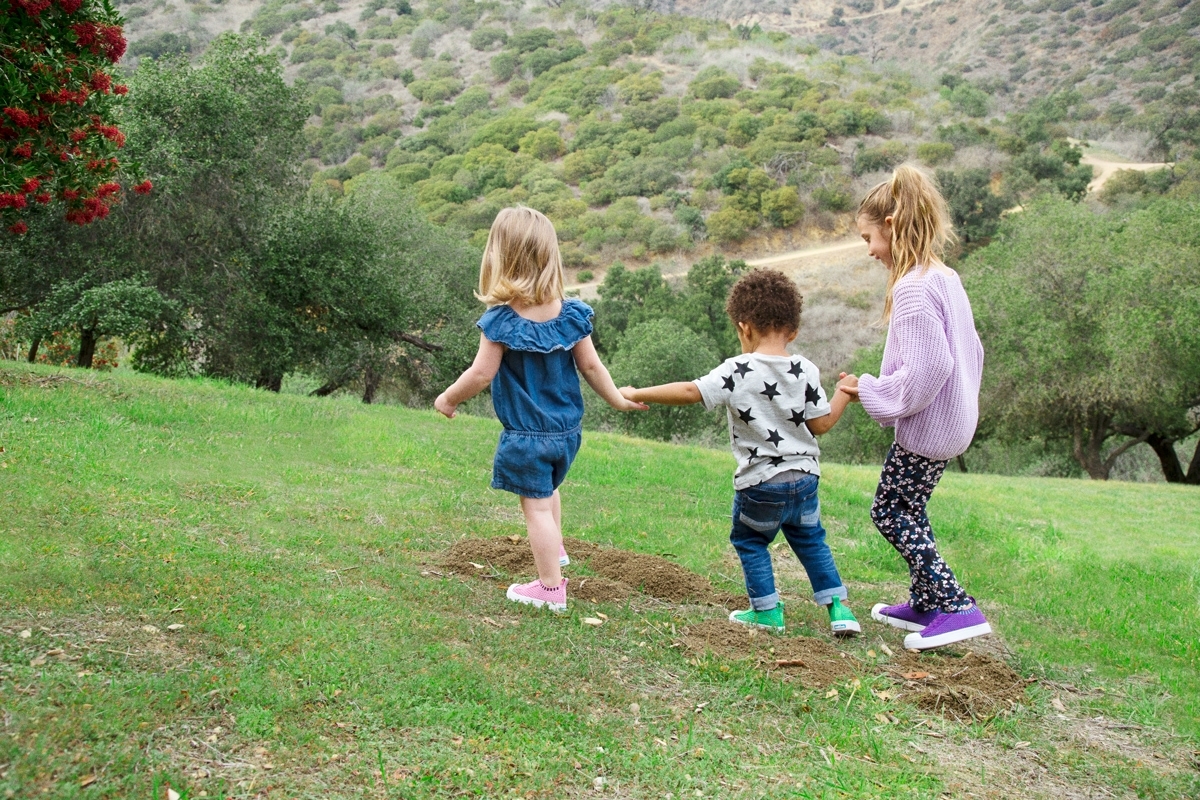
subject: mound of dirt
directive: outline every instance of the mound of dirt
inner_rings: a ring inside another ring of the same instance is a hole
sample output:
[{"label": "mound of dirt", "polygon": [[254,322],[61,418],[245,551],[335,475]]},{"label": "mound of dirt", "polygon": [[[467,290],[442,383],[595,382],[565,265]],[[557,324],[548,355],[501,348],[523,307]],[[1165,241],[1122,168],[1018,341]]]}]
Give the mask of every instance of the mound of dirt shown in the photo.
[{"label": "mound of dirt", "polygon": [[701,654],[710,653],[732,659],[753,658],[759,666],[788,679],[797,680],[808,688],[824,688],[852,677],[860,666],[858,659],[843,653],[830,643],[819,639],[799,636],[779,636],[753,629],[723,620],[711,620],[684,628],[682,642],[690,651]]},{"label": "mound of dirt", "polygon": [[904,652],[886,666],[887,673],[900,684],[903,697],[923,708],[961,719],[984,720],[1025,702],[1027,681],[1003,662],[991,656],[968,652],[960,658],[949,654],[930,657]]},{"label": "mound of dirt", "polygon": [[570,583],[570,594],[572,599],[596,602],[612,602],[626,599],[637,594],[637,589],[623,582],[601,577],[588,576],[572,579]]},{"label": "mound of dirt", "polygon": [[617,579],[636,587],[654,597],[672,602],[696,601],[707,602],[713,597],[714,591],[710,582],[705,578],[661,557],[605,548],[601,550],[588,560],[589,566],[598,573],[609,578]]},{"label": "mound of dirt", "polygon": [[[741,596],[715,590],[709,580],[660,556],[634,553],[614,548],[605,548],[579,539],[565,539],[565,546],[574,564],[586,563],[600,577],[572,578],[571,596],[586,600],[606,601],[625,599],[639,590],[658,599],[670,602],[695,602],[730,607],[744,600]],[[512,536],[487,539],[463,539],[446,550],[441,560],[443,568],[456,573],[492,577],[498,571],[510,575],[531,574],[536,570],[528,543],[523,537]]]}]

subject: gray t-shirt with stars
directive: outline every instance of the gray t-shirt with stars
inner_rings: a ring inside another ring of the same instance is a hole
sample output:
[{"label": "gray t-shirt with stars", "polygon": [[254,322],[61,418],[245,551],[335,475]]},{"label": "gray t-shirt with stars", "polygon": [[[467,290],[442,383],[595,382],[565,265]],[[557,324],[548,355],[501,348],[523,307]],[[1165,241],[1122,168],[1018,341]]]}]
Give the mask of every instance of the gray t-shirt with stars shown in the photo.
[{"label": "gray t-shirt with stars", "polygon": [[710,410],[723,406],[727,408],[732,450],[738,462],[733,481],[736,489],[745,489],[768,480],[780,472],[798,470],[819,476],[819,445],[804,421],[831,414],[831,408],[820,384],[819,370],[812,362],[800,356],[776,356],[751,353],[730,358],[707,375],[695,380],[705,407]]}]

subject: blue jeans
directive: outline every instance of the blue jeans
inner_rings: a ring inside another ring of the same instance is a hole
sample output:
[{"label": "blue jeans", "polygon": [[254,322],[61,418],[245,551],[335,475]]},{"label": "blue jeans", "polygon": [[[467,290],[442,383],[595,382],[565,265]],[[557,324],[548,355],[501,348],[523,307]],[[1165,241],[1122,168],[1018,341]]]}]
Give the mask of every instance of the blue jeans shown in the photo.
[{"label": "blue jeans", "polygon": [[755,611],[775,608],[780,598],[775,586],[771,557],[768,548],[780,529],[807,572],[816,603],[827,606],[835,596],[846,600],[847,592],[840,578],[831,552],[825,541],[825,531],[820,522],[817,475],[806,475],[795,483],[761,484],[736,492],[733,506],[731,540],[741,562],[751,606]]}]

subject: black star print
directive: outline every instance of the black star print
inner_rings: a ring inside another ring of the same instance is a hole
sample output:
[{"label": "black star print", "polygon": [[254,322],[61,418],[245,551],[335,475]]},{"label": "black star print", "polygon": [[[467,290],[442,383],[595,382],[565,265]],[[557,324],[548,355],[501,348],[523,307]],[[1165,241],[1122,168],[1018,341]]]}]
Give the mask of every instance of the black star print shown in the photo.
[{"label": "black star print", "polygon": [[818,404],[820,401],[820,395],[818,389],[810,384],[806,387],[805,394],[805,399],[806,403]]},{"label": "black star print", "polygon": [[801,362],[792,362],[788,373],[792,375],[797,378],[804,374]]},{"label": "black star print", "polygon": [[746,410],[737,409],[738,415],[743,422],[748,424],[755,419],[751,414],[751,408],[744,409]]},{"label": "black star print", "polygon": [[777,389],[777,383],[768,383],[764,382],[764,390],[760,394],[765,396],[770,400],[772,400],[781,393]]},{"label": "black star print", "polygon": [[732,374],[723,378],[723,388],[727,390],[732,392],[735,388],[735,384],[734,379]]},{"label": "black star print", "polygon": [[771,466],[778,466],[784,463],[785,458],[781,456],[770,457],[770,462]]},{"label": "black star print", "polygon": [[776,445],[783,440],[783,437],[779,434],[777,430],[769,430],[769,435],[765,438],[774,445]]},{"label": "black star print", "polygon": [[749,362],[735,362],[735,370],[741,377],[745,377],[746,373],[753,371],[753,368],[749,366]]},{"label": "black star print", "polygon": [[805,422],[805,417],[802,411],[796,410],[792,410],[791,415],[789,419],[798,427]]},{"label": "black star print", "polygon": [[749,459],[758,458],[758,447],[753,447],[751,448],[747,448],[749,455]]}]

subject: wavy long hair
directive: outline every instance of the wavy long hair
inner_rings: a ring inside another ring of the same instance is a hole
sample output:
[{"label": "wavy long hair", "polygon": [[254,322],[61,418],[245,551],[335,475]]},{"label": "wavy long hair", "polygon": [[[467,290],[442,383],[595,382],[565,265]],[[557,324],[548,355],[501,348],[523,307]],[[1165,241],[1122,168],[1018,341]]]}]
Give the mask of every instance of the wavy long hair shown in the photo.
[{"label": "wavy long hair", "polygon": [[887,322],[891,317],[894,285],[917,267],[927,267],[940,260],[947,246],[956,240],[946,202],[933,180],[922,171],[908,165],[901,165],[895,169],[890,180],[880,183],[871,189],[859,205],[858,214],[873,224],[883,226],[887,217],[891,216],[891,254],[893,265],[888,277],[882,321]]},{"label": "wavy long hair", "polygon": [[534,209],[519,206],[503,209],[497,216],[491,227],[482,260],[477,298],[489,306],[517,301],[529,305],[537,305],[564,298],[564,275],[555,228],[547,217]]}]

